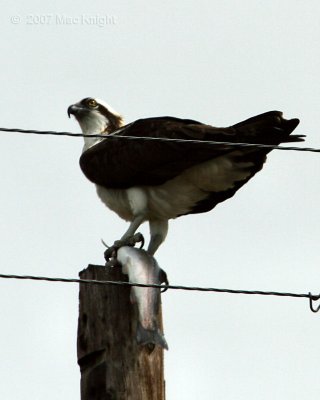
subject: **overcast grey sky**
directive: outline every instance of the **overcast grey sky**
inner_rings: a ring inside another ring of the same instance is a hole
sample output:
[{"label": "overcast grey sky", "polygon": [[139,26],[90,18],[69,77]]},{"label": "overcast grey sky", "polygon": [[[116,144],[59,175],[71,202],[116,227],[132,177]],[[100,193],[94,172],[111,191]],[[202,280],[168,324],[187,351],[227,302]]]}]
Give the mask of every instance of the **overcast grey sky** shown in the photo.
[{"label": "overcast grey sky", "polygon": [[[217,1],[92,1],[67,2],[58,0],[51,4],[35,0],[26,1],[4,2],[1,14],[1,126],[79,132],[76,122],[67,118],[66,107],[86,96],[96,96],[108,102],[129,121],[148,116],[171,115],[196,119],[218,126],[229,125],[264,111],[279,109],[288,117],[299,117],[302,121],[296,133],[307,134],[306,145],[319,147],[320,61],[320,6],[317,0]],[[319,249],[320,158],[318,154],[274,151],[263,170],[233,198],[207,214],[185,217],[171,222],[168,238],[157,254],[159,265],[167,271],[171,284],[319,293],[320,260]],[[318,373],[320,316],[310,313],[306,299],[268,298],[169,291],[162,296],[165,332],[170,349],[165,355],[167,399],[237,400],[298,399],[318,397],[320,389]],[[77,165],[83,142],[81,138],[31,136],[14,133],[0,133],[1,192],[0,273],[74,277],[89,263],[104,263],[100,237],[110,244],[124,232],[126,224],[103,206],[96,196],[93,185],[85,179]],[[0,280],[0,398],[4,400],[47,399],[79,399],[79,371],[76,361],[76,340],[78,301],[78,285]]]}]

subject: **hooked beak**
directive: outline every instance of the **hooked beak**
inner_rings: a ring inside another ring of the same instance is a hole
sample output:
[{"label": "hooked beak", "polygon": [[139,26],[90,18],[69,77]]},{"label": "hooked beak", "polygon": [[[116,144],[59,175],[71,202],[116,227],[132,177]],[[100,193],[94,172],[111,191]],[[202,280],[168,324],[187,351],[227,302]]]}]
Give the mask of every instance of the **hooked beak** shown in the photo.
[{"label": "hooked beak", "polygon": [[76,105],[73,105],[69,106],[67,111],[69,119],[71,117],[71,113],[73,115],[75,115],[77,110],[77,106]]}]

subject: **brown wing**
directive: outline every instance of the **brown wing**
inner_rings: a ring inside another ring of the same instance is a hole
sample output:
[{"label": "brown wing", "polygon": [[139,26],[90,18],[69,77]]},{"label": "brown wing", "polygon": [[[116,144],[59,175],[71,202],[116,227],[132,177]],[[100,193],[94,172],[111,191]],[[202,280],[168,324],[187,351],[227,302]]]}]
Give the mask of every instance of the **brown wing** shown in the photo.
[{"label": "brown wing", "polygon": [[[159,185],[173,178],[190,167],[235,150],[229,146],[221,145],[213,146],[206,143],[208,141],[219,141],[274,144],[291,141],[301,141],[301,136],[289,136],[299,123],[298,119],[288,120],[283,119],[280,112],[274,111],[257,116],[228,128],[216,128],[196,121],[167,117],[141,119],[127,125],[97,144],[85,151],[80,158],[80,167],[88,179],[97,184],[110,188],[128,188],[133,186],[150,185]],[[248,154],[251,160],[256,159],[257,166],[255,171],[260,170],[268,150],[252,149],[239,149],[240,155]],[[121,136],[148,137],[182,139],[185,143],[177,143],[161,141],[132,140],[117,138]],[[198,144],[187,143],[191,140],[199,140],[204,143]]]}]

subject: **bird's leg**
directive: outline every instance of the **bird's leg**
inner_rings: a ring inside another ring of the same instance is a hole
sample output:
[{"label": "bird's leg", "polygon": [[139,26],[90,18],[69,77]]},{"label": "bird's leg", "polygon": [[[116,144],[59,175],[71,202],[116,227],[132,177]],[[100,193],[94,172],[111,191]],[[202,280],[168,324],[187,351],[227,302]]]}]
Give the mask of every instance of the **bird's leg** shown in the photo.
[{"label": "bird's leg", "polygon": [[162,243],[165,239],[167,235],[168,229],[168,220],[151,220],[149,221],[150,231],[150,241],[148,246],[148,250],[147,250],[150,255],[154,255],[157,250]]},{"label": "bird's leg", "polygon": [[144,222],[145,218],[145,216],[143,215],[137,215],[130,224],[128,229],[127,230],[121,238],[120,241],[124,241],[133,236],[140,225]]},{"label": "bird's leg", "polygon": [[146,217],[143,215],[137,215],[130,224],[128,229],[125,233],[120,240],[115,241],[113,245],[107,248],[104,254],[104,256],[109,266],[110,258],[115,258],[118,249],[123,246],[135,246],[136,243],[141,242],[140,248],[142,248],[144,244],[144,239],[141,233],[135,233]]}]

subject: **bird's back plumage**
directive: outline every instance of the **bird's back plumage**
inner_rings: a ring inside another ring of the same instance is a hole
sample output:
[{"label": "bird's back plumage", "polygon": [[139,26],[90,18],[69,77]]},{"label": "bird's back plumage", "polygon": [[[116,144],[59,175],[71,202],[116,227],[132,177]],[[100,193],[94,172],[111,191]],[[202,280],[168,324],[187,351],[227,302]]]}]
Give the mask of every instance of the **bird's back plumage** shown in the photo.
[{"label": "bird's back plumage", "polygon": [[[136,186],[159,186],[177,177],[189,169],[202,164],[211,160],[217,160],[224,156],[232,160],[233,168],[246,166],[248,173],[243,174],[243,178],[235,181],[224,190],[210,191],[206,197],[192,206],[190,213],[204,212],[213,208],[216,204],[229,198],[257,172],[262,168],[266,155],[271,150],[251,147],[245,148],[236,148],[226,145],[212,145],[205,142],[209,141],[264,144],[277,145],[283,142],[295,142],[303,140],[301,135],[290,135],[299,123],[298,119],[286,120],[282,118],[282,112],[272,111],[254,117],[227,128],[218,128],[195,121],[170,117],[147,118],[138,120],[121,128],[84,152],[79,160],[82,170],[89,180],[104,187],[116,189],[125,189]],[[122,136],[147,137],[178,139],[183,139],[182,143],[163,141],[136,140],[116,139]],[[199,144],[189,143],[191,139],[203,142]]]}]

